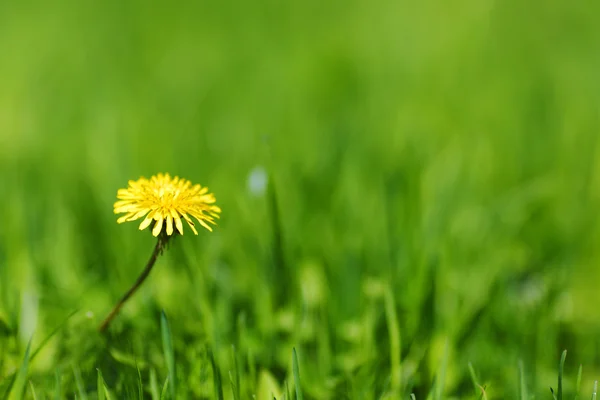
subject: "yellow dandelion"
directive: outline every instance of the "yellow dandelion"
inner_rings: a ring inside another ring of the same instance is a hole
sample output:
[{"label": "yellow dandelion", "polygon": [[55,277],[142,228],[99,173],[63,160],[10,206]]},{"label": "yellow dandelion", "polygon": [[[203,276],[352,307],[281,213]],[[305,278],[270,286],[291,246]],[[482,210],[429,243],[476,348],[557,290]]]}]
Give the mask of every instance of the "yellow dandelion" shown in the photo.
[{"label": "yellow dandelion", "polygon": [[183,235],[183,226],[182,219],[184,219],[196,235],[198,234],[194,222],[191,217],[195,218],[201,225],[210,231],[213,231],[209,224],[216,224],[215,219],[219,219],[220,208],[214,204],[216,200],[213,194],[208,192],[208,188],[193,184],[188,180],[177,177],[171,178],[169,174],[158,174],[148,179],[143,177],[135,181],[129,181],[128,188],[118,190],[117,195],[118,200],[114,205],[114,214],[125,213],[116,221],[120,223],[137,220],[144,217],[139,227],[140,231],[146,229],[153,222],[152,234],[156,237],[160,234],[164,226],[167,235],[171,236],[174,232],[174,225],[179,234]]},{"label": "yellow dandelion", "polygon": [[[114,214],[126,214],[118,218],[117,223],[132,221],[144,218],[139,227],[141,231],[145,229],[153,222],[152,234],[158,238],[151,256],[142,272],[136,281],[117,303],[98,328],[100,332],[106,331],[111,323],[125,303],[138,289],[149,275],[155,264],[158,257],[165,249],[174,232],[174,226],[179,234],[183,235],[183,227],[182,218],[186,221],[194,233],[198,235],[192,217],[208,230],[212,231],[210,224],[215,224],[215,219],[219,219],[220,208],[215,205],[215,197],[208,189],[199,185],[192,185],[190,181],[176,177],[172,178],[167,174],[159,174],[148,179],[142,177],[136,181],[129,181],[128,189],[118,189],[117,196],[118,200],[114,205]],[[160,234],[165,231],[166,235]]]}]

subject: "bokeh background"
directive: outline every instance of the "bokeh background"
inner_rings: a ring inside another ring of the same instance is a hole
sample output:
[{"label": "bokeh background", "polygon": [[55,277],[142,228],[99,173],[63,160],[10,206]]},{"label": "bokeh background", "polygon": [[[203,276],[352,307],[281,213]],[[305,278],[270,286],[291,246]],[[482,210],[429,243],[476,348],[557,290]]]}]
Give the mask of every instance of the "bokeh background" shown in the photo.
[{"label": "bokeh background", "polygon": [[[585,397],[600,374],[599,244],[600,172],[600,6],[591,1],[365,1],[106,1],[0,1],[0,389],[19,366],[31,335],[35,347],[57,326],[61,327],[30,365],[30,378],[38,393],[74,395],[78,373],[85,391],[95,391],[97,367],[102,369],[108,385],[120,399],[137,383],[136,363],[145,383],[153,373],[161,385],[167,374],[160,336],[160,310],[168,315],[175,345],[179,395],[185,398],[212,398],[213,390],[208,352],[214,352],[228,389],[232,344],[236,347],[244,395],[275,393],[290,381],[292,347],[298,349],[305,399],[399,398],[410,393],[461,398],[474,394],[469,361],[490,398],[517,398],[523,377],[531,393],[549,399],[548,386],[556,386],[556,368],[562,349],[568,349],[566,389],[573,390],[577,365],[582,364]],[[136,224],[117,225],[111,208],[117,191],[131,179],[166,171],[210,187],[224,212],[215,232],[179,237],[112,327],[109,340],[94,333],[99,322],[139,274],[155,242],[149,232],[138,232]]]}]

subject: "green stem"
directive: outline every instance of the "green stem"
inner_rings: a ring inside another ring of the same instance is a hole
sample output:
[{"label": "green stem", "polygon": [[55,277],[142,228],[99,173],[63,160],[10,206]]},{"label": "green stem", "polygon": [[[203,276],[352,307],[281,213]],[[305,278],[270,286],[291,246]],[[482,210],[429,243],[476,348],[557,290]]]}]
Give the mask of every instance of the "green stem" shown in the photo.
[{"label": "green stem", "polygon": [[99,332],[103,333],[108,327],[111,322],[115,317],[128,299],[133,295],[149,275],[158,257],[163,251],[170,237],[162,234],[162,231],[158,238],[158,239],[151,256],[146,265],[146,266],[131,288],[126,292],[102,323],[99,328]]}]

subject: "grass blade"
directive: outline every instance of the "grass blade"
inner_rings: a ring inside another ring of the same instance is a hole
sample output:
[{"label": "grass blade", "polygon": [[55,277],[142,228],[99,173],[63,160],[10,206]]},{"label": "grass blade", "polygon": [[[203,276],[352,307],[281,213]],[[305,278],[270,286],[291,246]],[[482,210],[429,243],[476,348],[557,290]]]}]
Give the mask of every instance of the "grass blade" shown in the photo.
[{"label": "grass blade", "polygon": [[144,395],[143,392],[143,385],[141,372],[137,363],[136,361],[136,367],[138,375],[138,398],[139,400],[143,400]]},{"label": "grass blade", "polygon": [[296,391],[296,400],[303,400],[303,396],[301,386],[298,361],[297,353],[295,348],[293,348],[293,372],[294,380]]},{"label": "grass blade", "polygon": [[479,393],[479,389],[480,387],[476,373],[473,366],[471,362],[468,362],[468,367],[472,383],[474,388],[475,395],[476,397]]},{"label": "grass blade", "polygon": [[254,358],[253,354],[251,350],[248,350],[247,364],[248,366],[248,376],[245,382],[249,382],[249,385],[247,385],[248,391],[249,389],[251,393],[256,393],[256,386],[257,378],[256,367]]},{"label": "grass blade", "polygon": [[97,369],[97,396],[98,400],[105,400],[104,380],[103,379],[100,369]]},{"label": "grass blade", "polygon": [[74,364],[72,364],[72,367],[74,378],[76,385],[77,389],[78,397],[81,400],[87,400],[87,394],[85,393],[84,386],[80,371],[78,367]]},{"label": "grass blade", "polygon": [[167,317],[163,309],[161,313],[161,331],[162,335],[163,349],[168,371],[169,383],[171,399],[175,399],[176,390],[175,373],[175,365],[173,345],[171,332]]},{"label": "grass blade", "polygon": [[385,291],[385,296],[384,300],[385,306],[386,323],[387,323],[390,345],[390,356],[391,378],[391,388],[392,392],[395,396],[399,395],[401,387],[401,339],[398,318],[396,312],[395,300],[392,289],[388,286]]},{"label": "grass blade", "polygon": [[594,385],[593,389],[592,400],[596,400],[597,396],[598,381],[594,381]]},{"label": "grass blade", "polygon": [[576,393],[574,399],[574,400],[578,400],[580,392],[582,375],[582,365],[580,364],[578,371],[577,379],[576,384]]},{"label": "grass blade", "polygon": [[97,388],[97,399],[100,400],[111,400],[111,396],[109,391],[104,380],[101,372],[100,369],[97,369],[98,373]]},{"label": "grass blade", "polygon": [[436,379],[434,400],[440,400],[442,399],[445,387],[445,382],[447,366],[449,355],[448,341],[446,342],[442,363],[440,370]]},{"label": "grass blade", "polygon": [[567,352],[568,351],[564,350],[561,356],[561,359],[559,365],[558,379],[557,400],[563,400],[563,379],[564,365],[566,358]]},{"label": "grass blade", "polygon": [[55,400],[61,400],[63,396],[62,395],[62,391],[61,372],[58,368],[55,372],[55,397],[54,395]]},{"label": "grass blade", "polygon": [[160,400],[165,400],[167,397],[167,389],[169,385],[169,379],[168,376],[165,380],[161,393]]},{"label": "grass blade", "polygon": [[238,389],[236,385],[234,377],[231,371],[229,371],[230,384],[231,386],[233,398],[235,400],[239,400],[239,396],[237,395]]},{"label": "grass blade", "polygon": [[223,391],[222,387],[220,371],[214,359],[214,356],[211,350],[209,348],[208,353],[213,371],[213,383],[215,394],[215,398],[218,400],[223,400]]},{"label": "grass blade", "polygon": [[230,372],[230,378],[232,386],[234,400],[240,400],[240,376],[235,347],[233,344],[232,347],[233,371],[233,378]]},{"label": "grass blade", "polygon": [[27,346],[21,365],[13,382],[14,384],[14,394],[13,396],[10,387],[8,393],[10,398],[19,400],[23,398],[26,390],[27,379],[28,369],[30,359],[30,355],[31,339]]},{"label": "grass blade", "polygon": [[32,382],[30,380],[29,382],[30,388],[32,395],[33,400],[37,400],[37,396]]},{"label": "grass blade", "polygon": [[528,393],[525,379],[525,375],[524,366],[522,360],[520,360],[518,366],[519,364],[519,376],[520,396],[520,400],[528,400]]},{"label": "grass blade", "polygon": [[479,400],[488,400],[487,394],[486,391],[486,387],[485,385],[480,387],[481,394],[479,398]]},{"label": "grass blade", "polygon": [[152,400],[158,400],[160,399],[158,389],[158,385],[157,381],[156,372],[154,369],[151,369],[150,374],[150,387]]}]

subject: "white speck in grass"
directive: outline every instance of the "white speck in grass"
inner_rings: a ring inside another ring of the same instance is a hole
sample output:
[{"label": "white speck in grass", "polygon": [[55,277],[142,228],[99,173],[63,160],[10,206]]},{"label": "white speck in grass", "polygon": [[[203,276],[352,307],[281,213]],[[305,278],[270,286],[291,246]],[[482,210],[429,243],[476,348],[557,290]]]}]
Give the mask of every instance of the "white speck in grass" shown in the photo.
[{"label": "white speck in grass", "polygon": [[92,319],[94,317],[94,313],[91,311],[87,311],[85,315],[88,319]]},{"label": "white speck in grass", "polygon": [[252,195],[256,196],[260,196],[264,195],[268,182],[268,178],[267,173],[264,167],[260,166],[255,166],[250,172],[247,179],[247,184],[248,190]]},{"label": "white speck in grass", "polygon": [[523,283],[521,290],[521,295],[519,300],[524,306],[529,307],[535,307],[544,297],[547,291],[547,287],[545,283],[538,279],[530,279]]}]

